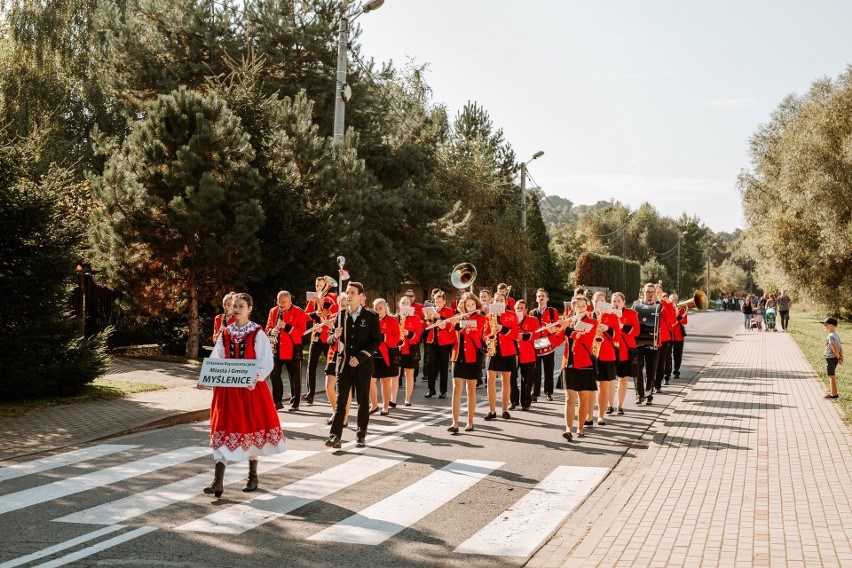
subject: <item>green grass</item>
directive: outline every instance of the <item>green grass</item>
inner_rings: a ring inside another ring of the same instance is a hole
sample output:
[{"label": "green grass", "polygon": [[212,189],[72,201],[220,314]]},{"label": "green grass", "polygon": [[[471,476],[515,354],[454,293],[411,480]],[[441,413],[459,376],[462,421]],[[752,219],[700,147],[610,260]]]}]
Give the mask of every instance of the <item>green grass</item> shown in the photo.
[{"label": "green grass", "polygon": [[86,385],[80,394],[68,397],[53,397],[31,400],[0,403],[0,419],[16,417],[30,412],[55,406],[81,403],[100,400],[110,400],[130,394],[165,389],[161,385],[101,379],[96,379],[92,384]]},{"label": "green grass", "polygon": [[[808,361],[825,385],[825,392],[828,393],[828,381],[825,371],[825,360],[824,355],[826,332],[822,322],[827,315],[815,307],[800,305],[794,305],[790,315],[790,334],[802,351]],[[838,365],[836,376],[839,396],[838,400],[847,422],[852,421],[852,369],[849,362]],[[844,355],[848,355],[852,350],[852,323],[840,321],[837,331],[844,345]]]}]

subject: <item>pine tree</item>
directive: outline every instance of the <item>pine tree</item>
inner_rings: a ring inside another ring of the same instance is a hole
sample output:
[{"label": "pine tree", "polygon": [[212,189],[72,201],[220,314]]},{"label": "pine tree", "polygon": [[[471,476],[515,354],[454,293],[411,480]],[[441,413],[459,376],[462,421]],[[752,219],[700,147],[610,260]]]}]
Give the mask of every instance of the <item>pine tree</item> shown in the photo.
[{"label": "pine tree", "polygon": [[217,95],[204,96],[182,87],[171,94],[159,97],[148,109],[146,116],[107,163],[103,175],[94,180],[93,193],[100,206],[93,213],[90,237],[94,260],[112,285],[127,292],[151,315],[161,315],[166,311],[188,312],[189,327],[186,352],[188,357],[197,357],[199,344],[198,306],[227,285],[236,286],[245,281],[260,264],[260,245],[256,236],[265,221],[258,197],[259,176],[250,163],[255,154],[237,119]]}]

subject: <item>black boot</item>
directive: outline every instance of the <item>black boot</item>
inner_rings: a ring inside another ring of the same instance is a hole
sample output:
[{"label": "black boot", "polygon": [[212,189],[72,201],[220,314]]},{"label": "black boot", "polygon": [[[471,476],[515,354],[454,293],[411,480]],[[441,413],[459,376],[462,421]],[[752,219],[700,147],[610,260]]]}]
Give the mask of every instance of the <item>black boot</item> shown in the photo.
[{"label": "black boot", "polygon": [[241,491],[246,492],[251,492],[256,490],[258,486],[258,479],[257,470],[258,460],[249,460],[249,472],[246,484]]},{"label": "black boot", "polygon": [[224,477],[226,466],[226,464],[222,462],[216,462],[214,479],[210,486],[203,489],[205,494],[214,494],[217,498],[222,496],[224,488]]}]

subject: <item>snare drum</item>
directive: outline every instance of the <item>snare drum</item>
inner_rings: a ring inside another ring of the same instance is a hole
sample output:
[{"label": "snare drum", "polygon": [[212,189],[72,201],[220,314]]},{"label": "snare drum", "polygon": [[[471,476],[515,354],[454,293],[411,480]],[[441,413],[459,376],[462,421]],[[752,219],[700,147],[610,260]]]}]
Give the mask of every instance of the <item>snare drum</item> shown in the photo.
[{"label": "snare drum", "polygon": [[538,357],[545,356],[554,352],[556,347],[552,345],[548,337],[542,337],[534,340],[534,346],[536,354]]}]

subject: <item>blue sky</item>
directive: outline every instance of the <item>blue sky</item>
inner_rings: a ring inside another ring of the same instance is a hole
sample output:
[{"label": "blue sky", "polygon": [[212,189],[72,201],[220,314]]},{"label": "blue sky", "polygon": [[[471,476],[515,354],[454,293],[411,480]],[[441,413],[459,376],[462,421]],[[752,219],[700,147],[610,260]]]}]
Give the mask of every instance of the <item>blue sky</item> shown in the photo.
[{"label": "blue sky", "polygon": [[446,105],[452,117],[469,100],[479,102],[489,113],[523,161],[540,149],[546,154],[530,165],[530,173],[546,193],[568,198],[578,205],[613,198],[635,207],[647,199],[665,215],[696,214],[714,231],[730,231],[743,225],[739,195],[735,185],[737,173],[748,164],[748,138],[788,93],[804,93],[815,78],[840,75],[852,61],[852,1],[680,1],[662,0],[589,2],[545,0],[387,0],[381,9],[359,17],[363,55],[402,66],[409,60],[431,65],[426,79],[434,91],[434,102]]}]

